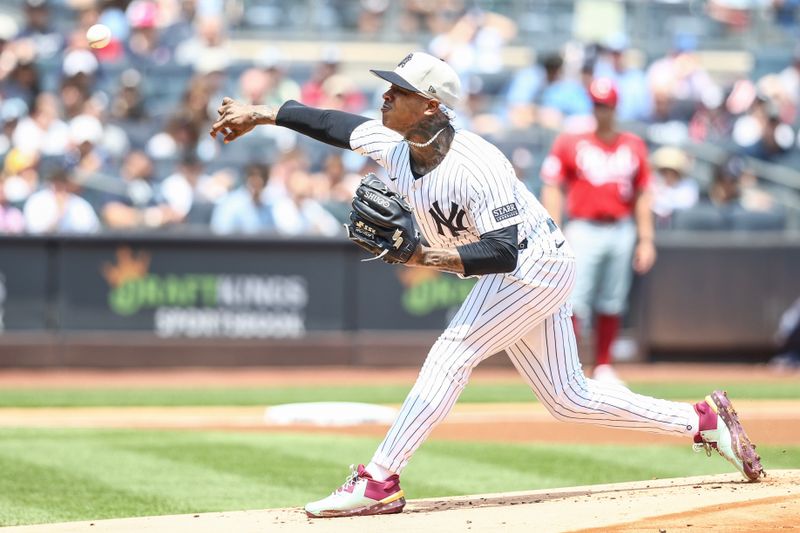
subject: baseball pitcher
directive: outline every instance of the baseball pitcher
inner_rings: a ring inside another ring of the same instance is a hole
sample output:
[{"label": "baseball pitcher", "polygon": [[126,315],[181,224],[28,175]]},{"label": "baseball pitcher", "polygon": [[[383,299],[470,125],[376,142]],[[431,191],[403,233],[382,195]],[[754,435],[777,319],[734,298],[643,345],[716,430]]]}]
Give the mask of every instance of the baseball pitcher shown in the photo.
[{"label": "baseball pitcher", "polygon": [[584,377],[578,357],[568,298],[575,281],[575,260],[569,244],[544,208],[515,175],[510,163],[497,148],[475,134],[453,127],[454,110],[460,99],[460,81],[454,70],[443,61],[419,51],[406,56],[393,71],[371,71],[390,84],[383,96],[380,121],[337,111],[314,109],[289,100],[279,108],[245,105],[225,97],[210,133],[231,142],[260,124],[284,126],[331,145],[351,149],[380,163],[390,176],[385,182],[368,175],[355,195],[348,236],[380,259],[417,268],[430,268],[479,279],[462,306],[431,349],[417,379],[390,429],[367,466],[359,465],[333,494],[304,507],[311,518],[399,513],[403,509],[406,497],[400,486],[400,473],[436,425],[446,417],[478,363],[503,349],[547,409],[558,419],[693,437],[697,448],[715,449],[751,481],[763,475],[759,459],[725,394],[717,391],[695,405],[644,397],[619,386],[602,384]]}]

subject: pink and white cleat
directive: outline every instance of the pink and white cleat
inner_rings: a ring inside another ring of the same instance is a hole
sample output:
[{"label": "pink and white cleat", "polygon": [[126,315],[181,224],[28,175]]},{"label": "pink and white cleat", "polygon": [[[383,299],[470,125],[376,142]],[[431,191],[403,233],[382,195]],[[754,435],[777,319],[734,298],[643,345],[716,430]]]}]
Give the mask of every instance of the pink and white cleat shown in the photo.
[{"label": "pink and white cleat", "polygon": [[695,450],[705,449],[707,455],[711,456],[711,449],[715,449],[727,460],[737,468],[748,481],[757,482],[761,476],[766,476],[760,461],[760,457],[755,450],[756,446],[751,443],[744,429],[739,421],[738,416],[731,403],[725,391],[714,391],[701,402],[696,403],[694,407],[699,416],[699,432],[694,436]]},{"label": "pink and white cleat", "polygon": [[306,514],[310,517],[316,518],[358,516],[401,513],[405,505],[404,491],[400,487],[397,473],[384,481],[375,481],[362,465],[358,465],[357,470],[351,465],[351,473],[343,485],[326,498],[313,502],[308,503],[305,507]]}]

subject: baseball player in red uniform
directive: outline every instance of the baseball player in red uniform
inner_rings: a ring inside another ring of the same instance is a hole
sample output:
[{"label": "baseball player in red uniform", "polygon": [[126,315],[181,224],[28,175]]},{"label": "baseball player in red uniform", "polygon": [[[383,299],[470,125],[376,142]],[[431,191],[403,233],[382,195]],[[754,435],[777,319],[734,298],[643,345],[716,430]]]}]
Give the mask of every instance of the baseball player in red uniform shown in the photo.
[{"label": "baseball player in red uniform", "polygon": [[375,160],[387,170],[384,186],[407,201],[426,244],[416,244],[405,265],[479,278],[466,300],[431,349],[417,379],[386,436],[368,464],[353,468],[350,477],[331,494],[304,507],[310,517],[333,517],[398,513],[405,507],[405,494],[400,485],[400,474],[433,429],[447,416],[468,381],[473,368],[489,356],[503,350],[549,412],[557,419],[691,437],[699,448],[716,449],[748,479],[756,481],[764,472],[758,458],[725,393],[717,391],[695,404],[650,398],[620,387],[585,378],[580,367],[567,298],[573,286],[575,268],[573,250],[544,208],[515,175],[513,167],[501,151],[479,136],[455,126],[453,121],[461,90],[458,75],[444,61],[419,51],[406,56],[393,71],[373,70],[374,75],[390,83],[383,96],[380,121],[339,111],[315,109],[289,100],[278,109],[270,106],[250,106],[225,98],[210,134],[232,141],[261,124],[287,127],[331,145],[348,148]]},{"label": "baseball player in red uniform", "polygon": [[650,178],[646,145],[643,140],[634,134],[617,130],[615,123],[615,109],[618,98],[617,91],[609,79],[598,78],[591,83],[589,93],[594,105],[596,127],[593,132],[578,134],[563,134],[556,138],[551,151],[542,166],[541,176],[543,181],[542,202],[556,223],[560,223],[564,210],[569,219],[564,232],[576,255],[576,283],[572,294],[573,320],[576,335],[585,330],[594,315],[596,340],[594,378],[604,382],[621,383],[611,366],[611,347],[618,334],[621,317],[625,310],[632,277],[632,269],[641,274],[647,272],[653,265],[656,255],[653,239],[654,230],[648,188]]}]

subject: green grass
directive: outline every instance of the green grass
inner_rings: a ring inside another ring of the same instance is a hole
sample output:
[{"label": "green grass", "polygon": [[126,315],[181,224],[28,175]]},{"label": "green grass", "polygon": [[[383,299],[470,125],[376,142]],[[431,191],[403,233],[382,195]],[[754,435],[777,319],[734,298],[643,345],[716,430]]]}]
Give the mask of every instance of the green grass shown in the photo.
[{"label": "green grass", "polygon": [[[90,406],[202,406],[221,405],[238,406],[320,401],[350,401],[376,403],[401,403],[410,388],[409,385],[302,387],[248,388],[140,389],[0,389],[0,407],[67,407]],[[725,388],[733,399],[800,399],[800,386],[796,383],[755,383],[731,382],[725,383],[630,383],[632,390],[642,394],[668,399],[699,400],[715,388]],[[496,402],[520,402],[535,401],[535,396],[522,381],[518,383],[473,383],[468,385],[460,399],[461,403]]]},{"label": "green grass", "polygon": [[[347,463],[367,460],[378,443],[377,439],[322,435],[112,430],[2,429],[0,439],[0,525],[11,525],[149,515],[298,506],[323,496],[344,480]],[[721,458],[692,453],[688,446],[586,446],[495,444],[431,441],[423,446],[403,475],[403,486],[412,498],[508,491],[668,477],[730,472],[729,466]],[[759,449],[768,468],[800,468],[800,447],[764,447]]]}]

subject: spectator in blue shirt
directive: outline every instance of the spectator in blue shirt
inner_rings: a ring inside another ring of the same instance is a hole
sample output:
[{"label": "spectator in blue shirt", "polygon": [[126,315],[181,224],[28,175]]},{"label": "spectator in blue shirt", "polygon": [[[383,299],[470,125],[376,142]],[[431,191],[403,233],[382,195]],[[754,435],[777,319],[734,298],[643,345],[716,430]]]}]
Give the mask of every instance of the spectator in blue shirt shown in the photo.
[{"label": "spectator in blue shirt", "polygon": [[271,205],[265,201],[263,193],[269,177],[269,166],[260,164],[251,164],[246,167],[244,184],[223,198],[214,209],[211,220],[211,228],[214,233],[221,234],[231,234],[235,233],[252,234],[264,232],[271,232],[275,230],[275,223]]},{"label": "spectator in blue shirt", "polygon": [[509,109],[509,118],[514,126],[524,128],[536,123],[555,128],[559,127],[564,118],[574,116],[590,116],[593,107],[585,88],[578,80],[568,79],[563,76],[564,63],[560,54],[554,53],[543,56],[540,64],[519,71],[512,80],[506,98]]},{"label": "spectator in blue shirt", "polygon": [[646,121],[652,113],[652,97],[649,91],[645,74],[641,69],[629,67],[626,63],[625,53],[628,48],[628,39],[621,33],[610,38],[601,46],[599,56],[595,64],[594,77],[610,78],[615,83],[619,97],[616,111],[618,120],[622,122],[631,121]]}]

